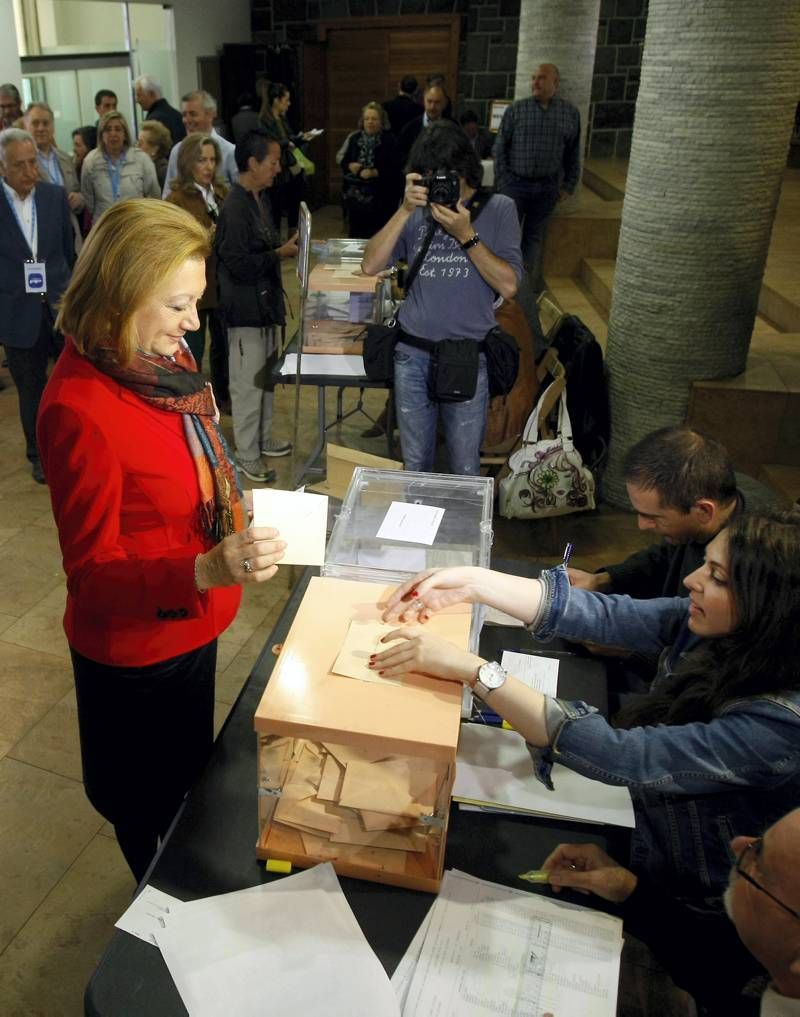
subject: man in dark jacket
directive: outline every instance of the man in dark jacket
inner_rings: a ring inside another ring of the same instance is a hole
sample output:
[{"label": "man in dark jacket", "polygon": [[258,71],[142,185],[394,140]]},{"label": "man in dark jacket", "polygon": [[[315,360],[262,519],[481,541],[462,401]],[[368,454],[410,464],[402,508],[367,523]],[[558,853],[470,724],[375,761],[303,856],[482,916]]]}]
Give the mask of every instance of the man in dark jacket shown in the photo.
[{"label": "man in dark jacket", "polygon": [[692,994],[707,1017],[786,1017],[800,1013],[800,879],[796,862],[800,852],[800,809],[794,809],[759,836],[735,836],[729,845],[734,863],[724,900],[727,915],[672,898],[619,864],[594,844],[562,844],[543,862],[551,885],[595,893],[606,900],[619,905],[626,931],[646,942],[677,984]]},{"label": "man in dark jacket", "polygon": [[449,101],[447,96],[442,86],[437,83],[428,87],[424,94],[424,113],[409,121],[399,134],[398,145],[404,164],[407,160],[412,147],[417,138],[424,128],[434,122],[444,119],[444,111]]},{"label": "man in dark jacket", "polygon": [[421,110],[414,98],[418,83],[416,78],[412,75],[406,75],[400,82],[397,96],[384,102],[383,106],[389,118],[391,130],[397,138],[406,124],[420,116]]},{"label": "man in dark jacket", "polygon": [[145,120],[157,120],[166,126],[171,135],[173,146],[186,137],[186,130],[180,112],[169,104],[163,96],[162,86],[152,76],[144,75],[137,78],[134,84],[136,101],[146,114]]},{"label": "man in dark jacket", "polygon": [[236,145],[235,154],[240,179],[232,187],[221,209],[215,239],[220,305],[227,326],[230,390],[237,463],[242,472],[253,481],[267,484],[275,479],[275,471],[265,468],[261,456],[284,456],[292,450],[289,441],[272,438],[273,390],[268,378],[268,362],[276,350],[275,328],[285,322],[280,261],[297,255],[296,235],[281,245],[264,190],[272,185],[281,168],[279,143],[260,131],[247,133]]},{"label": "man in dark jacket", "polygon": [[625,594],[641,599],[686,596],[683,580],[703,563],[706,546],[744,504],[744,498],[737,489],[733,467],[726,450],[720,443],[685,426],[664,428],[648,434],[628,451],[623,467],[629,499],[638,517],[639,528],[661,535],[662,541],[630,556],[619,564],[606,566],[595,573],[569,568],[570,582],[576,587],[602,592]]},{"label": "man in dark jacket", "polygon": [[38,407],[46,381],[49,357],[59,355],[63,342],[54,327],[57,304],[68,284],[74,259],[74,239],[66,190],[61,186],[40,181],[36,144],[28,132],[13,128],[0,132],[0,171],[2,175],[0,203],[0,342],[4,345],[10,371],[18,391],[20,416],[33,478],[38,483],[45,483],[37,447],[35,426]]}]

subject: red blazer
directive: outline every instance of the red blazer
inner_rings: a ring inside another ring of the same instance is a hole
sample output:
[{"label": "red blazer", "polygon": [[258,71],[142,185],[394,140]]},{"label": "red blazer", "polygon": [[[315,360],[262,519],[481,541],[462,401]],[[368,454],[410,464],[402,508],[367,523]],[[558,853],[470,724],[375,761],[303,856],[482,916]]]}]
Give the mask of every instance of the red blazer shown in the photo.
[{"label": "red blazer", "polygon": [[199,648],[219,635],[233,620],[241,599],[241,587],[234,586],[198,593],[194,580],[194,557],[213,546],[200,527],[199,513],[200,496],[196,470],[185,439],[181,414],[158,410],[101,372],[68,341],[52,373],[40,404],[37,428],[39,448],[59,534],[68,591],[64,626],[71,647],[96,662],[119,666],[144,666]]}]

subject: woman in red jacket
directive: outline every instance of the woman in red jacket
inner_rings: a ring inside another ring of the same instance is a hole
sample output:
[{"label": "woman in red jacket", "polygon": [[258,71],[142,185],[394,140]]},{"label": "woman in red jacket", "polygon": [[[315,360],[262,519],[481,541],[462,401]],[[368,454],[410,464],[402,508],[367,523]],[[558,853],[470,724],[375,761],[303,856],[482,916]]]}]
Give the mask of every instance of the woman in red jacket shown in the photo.
[{"label": "woman in red jacket", "polygon": [[198,327],[197,303],[205,288],[204,260],[210,252],[208,232],[186,212],[166,202],[143,199],[115,203],[98,221],[82,251],[57,322],[68,339],[40,403],[38,435],[67,575],[66,631],[73,658],[85,788],[91,803],[114,824],[119,844],[137,880],[141,879],[183,797],[202,769],[213,741],[214,683],[217,637],[232,622],[241,600],[241,583],[268,581],[275,573],[284,548],[276,530],[249,528],[237,475],[220,429],[211,387],[198,372],[183,336]]}]

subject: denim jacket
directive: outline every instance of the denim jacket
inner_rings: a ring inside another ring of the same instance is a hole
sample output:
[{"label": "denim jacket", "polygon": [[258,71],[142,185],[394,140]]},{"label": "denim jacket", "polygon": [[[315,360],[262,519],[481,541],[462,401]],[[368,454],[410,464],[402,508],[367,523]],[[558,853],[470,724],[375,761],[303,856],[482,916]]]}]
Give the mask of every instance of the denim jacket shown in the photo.
[{"label": "denim jacket", "polygon": [[[584,703],[549,699],[546,711],[550,748],[531,750],[539,779],[551,788],[550,771],[555,761],[596,780],[629,787],[636,814],[636,828],[632,838],[631,865],[682,895],[714,896],[724,891],[733,859],[728,843],[734,835],[757,835],[800,802],[800,692],[738,699],[726,704],[711,721],[616,730],[593,708]],[[597,594],[571,587],[564,566],[542,572],[546,595],[530,629],[539,641],[557,636],[662,653],[654,686],[671,673],[678,661],[702,641],[688,630],[688,599],[668,598],[639,601],[626,596]]]}]

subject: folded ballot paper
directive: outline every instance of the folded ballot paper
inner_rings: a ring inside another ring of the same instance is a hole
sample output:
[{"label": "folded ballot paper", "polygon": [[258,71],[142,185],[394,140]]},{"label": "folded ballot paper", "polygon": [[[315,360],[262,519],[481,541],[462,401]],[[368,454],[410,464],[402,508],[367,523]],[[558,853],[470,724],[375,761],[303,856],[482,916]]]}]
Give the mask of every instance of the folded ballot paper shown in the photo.
[{"label": "folded ballot paper", "polygon": [[386,973],[365,938],[347,902],[330,862],[285,878],[240,891],[184,903],[174,901],[150,887],[144,888],[138,915],[131,917],[128,911],[117,925],[149,941],[152,935],[163,956],[190,1017],[219,1017],[220,1013],[244,1017],[296,1017],[301,1014],[323,1014],[327,1017],[400,1017],[399,1005]]},{"label": "folded ballot paper", "polygon": [[462,806],[539,815],[575,821],[608,824],[631,828],[635,826],[633,807],[628,789],[595,781],[558,764],[554,765],[551,776],[555,791],[548,790],[534,775],[532,761],[523,739],[517,732],[489,725],[462,724],[459,740],[455,780],[452,795]]},{"label": "folded ballot paper", "polygon": [[576,905],[552,901],[538,894],[490,883],[457,871],[447,871],[436,900],[391,979],[404,1017],[488,1017],[499,1014],[541,1015],[547,1013],[588,1017],[611,1017],[615,1016],[622,940],[622,920]]}]

